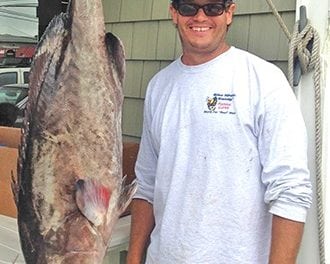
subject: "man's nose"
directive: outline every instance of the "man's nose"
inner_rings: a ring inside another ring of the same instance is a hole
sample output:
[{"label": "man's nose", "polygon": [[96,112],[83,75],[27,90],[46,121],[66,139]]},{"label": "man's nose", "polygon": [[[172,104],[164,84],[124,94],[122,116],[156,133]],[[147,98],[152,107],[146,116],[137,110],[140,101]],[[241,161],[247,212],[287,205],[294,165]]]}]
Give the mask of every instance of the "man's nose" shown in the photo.
[{"label": "man's nose", "polygon": [[207,18],[207,16],[202,8],[199,8],[197,13],[194,17],[194,19],[199,20],[206,20]]}]

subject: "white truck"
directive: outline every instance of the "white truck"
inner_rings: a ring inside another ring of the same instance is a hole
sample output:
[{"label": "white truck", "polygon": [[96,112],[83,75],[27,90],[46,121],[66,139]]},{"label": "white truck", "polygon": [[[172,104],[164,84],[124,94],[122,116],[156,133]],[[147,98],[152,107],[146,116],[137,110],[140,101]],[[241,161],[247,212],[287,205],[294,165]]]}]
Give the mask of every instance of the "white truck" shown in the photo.
[{"label": "white truck", "polygon": [[28,67],[6,67],[4,68],[0,68],[0,86],[7,84],[17,84],[28,83],[28,79],[30,68]]}]

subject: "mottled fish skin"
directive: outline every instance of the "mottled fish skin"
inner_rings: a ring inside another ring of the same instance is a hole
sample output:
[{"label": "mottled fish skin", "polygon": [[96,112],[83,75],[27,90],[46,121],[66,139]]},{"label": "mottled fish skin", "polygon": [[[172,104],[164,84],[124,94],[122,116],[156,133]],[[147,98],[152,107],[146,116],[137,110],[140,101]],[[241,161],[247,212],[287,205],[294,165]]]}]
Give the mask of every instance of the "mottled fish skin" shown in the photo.
[{"label": "mottled fish skin", "polygon": [[19,157],[17,191],[18,223],[22,249],[27,264],[62,263],[89,263],[102,263],[114,224],[129,203],[136,188],[135,182],[125,187],[122,176],[122,147],[121,128],[122,86],[125,69],[124,51],[121,42],[111,34],[105,35],[105,30],[101,0],[72,0],[68,8],[68,12],[55,17],[48,27],[39,43],[30,72],[30,87]]}]

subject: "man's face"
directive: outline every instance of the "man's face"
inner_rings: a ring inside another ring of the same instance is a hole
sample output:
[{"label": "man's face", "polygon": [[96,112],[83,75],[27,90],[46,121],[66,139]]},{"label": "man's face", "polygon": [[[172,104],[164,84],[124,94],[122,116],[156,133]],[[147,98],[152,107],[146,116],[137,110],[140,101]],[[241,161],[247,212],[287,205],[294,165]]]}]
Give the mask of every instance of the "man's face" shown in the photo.
[{"label": "man's face", "polygon": [[[184,54],[203,54],[207,56],[215,57],[223,52],[224,47],[226,47],[225,38],[228,26],[232,21],[234,12],[236,7],[234,3],[226,8],[222,15],[216,16],[207,16],[201,7],[195,16],[183,16],[172,6],[170,7],[173,23],[177,25],[181,40]],[[196,4],[202,6],[202,5],[216,3],[224,3],[224,1],[218,0],[184,0],[179,3]]]}]

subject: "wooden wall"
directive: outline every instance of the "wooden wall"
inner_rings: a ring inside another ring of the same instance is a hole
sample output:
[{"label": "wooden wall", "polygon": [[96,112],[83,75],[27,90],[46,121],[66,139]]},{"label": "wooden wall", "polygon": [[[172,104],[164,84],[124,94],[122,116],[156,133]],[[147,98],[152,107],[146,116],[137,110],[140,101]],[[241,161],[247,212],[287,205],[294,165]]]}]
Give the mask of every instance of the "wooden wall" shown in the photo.
[{"label": "wooden wall", "polygon": [[[123,42],[125,47],[127,68],[124,90],[123,125],[123,135],[125,140],[139,141],[142,130],[143,106],[145,93],[148,82],[153,75],[180,55],[181,51],[179,38],[169,16],[169,0],[103,0],[106,29],[117,35]],[[277,65],[286,73],[287,67],[288,41],[265,0],[236,0],[237,10],[233,24],[229,31],[228,40],[232,45],[249,51]],[[286,23],[291,32],[295,19],[295,0],[272,0]]]}]

